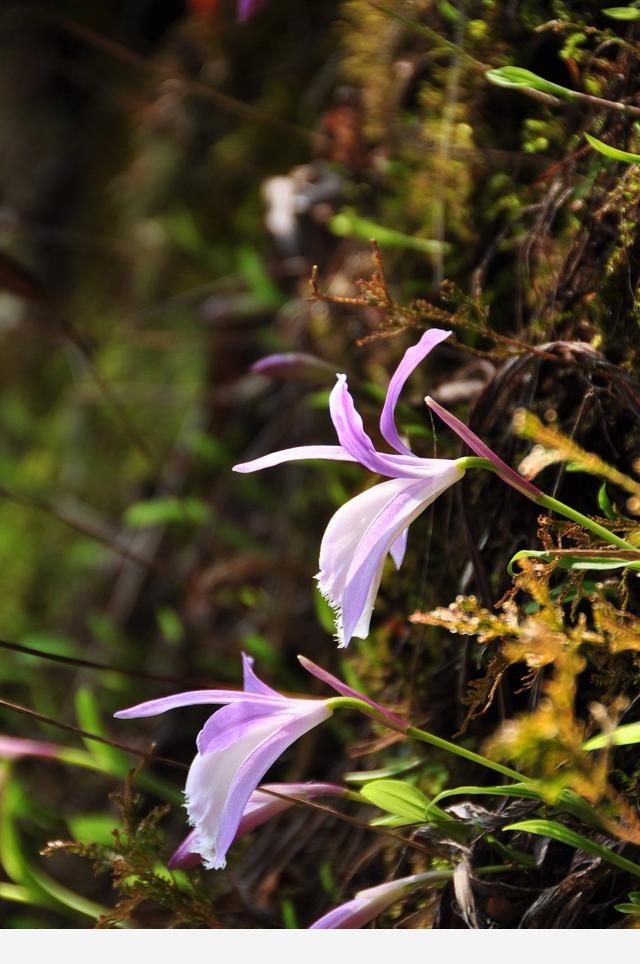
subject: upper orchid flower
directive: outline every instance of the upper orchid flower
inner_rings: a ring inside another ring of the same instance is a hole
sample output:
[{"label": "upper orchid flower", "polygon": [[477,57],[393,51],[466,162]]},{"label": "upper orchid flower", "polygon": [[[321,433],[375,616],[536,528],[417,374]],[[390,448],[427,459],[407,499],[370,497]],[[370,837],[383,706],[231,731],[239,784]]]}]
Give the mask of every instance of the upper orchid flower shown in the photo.
[{"label": "upper orchid flower", "polygon": [[390,381],[380,420],[381,434],[395,451],[393,455],[376,451],[350,396],[345,375],[339,373],[330,397],[330,412],[340,445],[312,445],[283,450],[234,467],[237,472],[247,473],[292,460],[321,458],[356,462],[389,480],[373,486],[343,505],[329,522],[320,548],[320,570],[317,576],[319,588],[336,613],[338,643],[345,647],[353,636],[366,638],[385,560],[389,552],[399,568],[405,553],[408,525],[446,489],[464,475],[464,462],[445,459],[421,458],[412,453],[400,438],[394,419],[396,403],[407,378],[432,349],[451,335],[449,331],[431,329],[423,335],[418,344],[408,349]]},{"label": "upper orchid flower", "polygon": [[[190,767],[185,789],[186,805],[190,823],[197,832],[197,847],[207,868],[225,867],[226,853],[237,834],[250,798],[266,772],[284,751],[301,736],[331,716],[336,704],[336,699],[295,699],[284,696],[263,683],[253,672],[251,659],[243,655],[244,687],[242,691],[212,690],[192,691],[149,701],[114,714],[119,718],[152,716],[178,707],[201,704],[227,704],[208,719],[197,738],[197,754]],[[301,658],[304,668],[329,684],[351,703],[356,699],[363,708],[396,729],[406,729],[407,725],[370,699],[356,692],[309,661]]]},{"label": "upper orchid flower", "polygon": [[343,505],[330,520],[321,543],[318,587],[335,611],[338,644],[344,648],[352,637],[366,638],[387,554],[391,555],[398,569],[404,556],[409,525],[450,486],[461,479],[470,464],[482,461],[508,483],[530,498],[538,496],[540,491],[507,465],[464,425],[431,400],[427,402],[452,426],[479,455],[479,459],[445,459],[421,458],[412,453],[399,436],[394,417],[395,409],[401,391],[408,377],[431,350],[451,335],[450,331],[433,328],[425,332],[417,344],[407,350],[390,381],[380,419],[380,432],[394,450],[393,454],[378,452],[367,434],[349,392],[345,374],[339,374],[330,396],[330,414],[340,445],[312,445],[286,449],[234,466],[234,471],[248,473],[289,461],[319,458],[355,462],[389,479],[368,489]]}]

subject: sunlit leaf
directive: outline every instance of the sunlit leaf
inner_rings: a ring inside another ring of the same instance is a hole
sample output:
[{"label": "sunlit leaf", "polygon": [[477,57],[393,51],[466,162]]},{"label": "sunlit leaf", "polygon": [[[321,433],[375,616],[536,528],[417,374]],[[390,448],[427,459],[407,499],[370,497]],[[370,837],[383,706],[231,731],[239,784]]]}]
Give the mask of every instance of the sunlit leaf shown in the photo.
[{"label": "sunlit leaf", "polygon": [[526,69],[515,66],[505,66],[505,67],[488,70],[485,75],[490,82],[502,87],[515,89],[522,88],[533,90],[563,98],[570,99],[576,96],[576,92],[545,79]]},{"label": "sunlit leaf", "polygon": [[447,243],[434,239],[428,239],[408,234],[388,228],[368,219],[363,218],[351,211],[345,210],[333,217],[328,224],[331,232],[341,237],[355,237],[367,241],[374,239],[383,246],[410,249],[432,255],[440,255],[446,253],[450,247]]},{"label": "sunlit leaf", "polygon": [[601,154],[610,159],[626,163],[636,163],[640,162],[640,154],[630,152],[613,147],[588,133],[583,134],[586,139],[593,148]]},{"label": "sunlit leaf", "polygon": [[402,781],[392,780],[379,780],[362,787],[361,794],[366,800],[393,815],[415,821],[424,821],[429,803],[427,798],[419,789]]},{"label": "sunlit leaf", "polygon": [[505,826],[504,830],[525,832],[546,837],[598,857],[629,873],[640,877],[640,865],[621,856],[609,848],[598,844],[555,821],[540,819],[533,819]]},{"label": "sunlit leaf", "polygon": [[623,21],[635,21],[640,19],[640,9],[632,6],[627,6],[625,7],[604,8],[601,12],[612,19]]},{"label": "sunlit leaf", "polygon": [[598,734],[586,741],[583,745],[583,749],[587,751],[595,750],[612,746],[617,746],[632,745],[640,742],[640,722],[621,725],[609,733]]},{"label": "sunlit leaf", "polygon": [[133,528],[139,528],[164,525],[201,525],[210,520],[211,510],[207,503],[200,499],[193,497],[186,498],[168,497],[163,497],[136,502],[127,508],[124,518],[125,524]]}]

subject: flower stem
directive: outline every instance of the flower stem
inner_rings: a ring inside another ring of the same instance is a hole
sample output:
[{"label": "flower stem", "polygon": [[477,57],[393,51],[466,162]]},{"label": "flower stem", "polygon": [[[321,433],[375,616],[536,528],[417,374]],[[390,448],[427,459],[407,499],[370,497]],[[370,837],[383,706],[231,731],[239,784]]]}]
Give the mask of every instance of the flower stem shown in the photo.
[{"label": "flower stem", "polygon": [[621,548],[634,550],[639,548],[628,541],[617,536],[606,528],[593,520],[556,499],[542,492],[535,500],[537,504],[564,516],[572,521],[576,522],[606,542]]},{"label": "flower stem", "polygon": [[464,758],[472,762],[497,772],[508,778],[519,782],[527,779],[522,774],[479,754],[473,752],[416,727],[410,726],[406,732],[407,736]]},{"label": "flower stem", "polygon": [[376,709],[363,700],[350,697],[337,697],[326,700],[326,705],[332,710],[340,708],[358,710],[376,721],[413,739],[424,742],[443,750],[464,758],[472,762],[497,772],[508,778],[519,782],[527,779],[527,777],[486,757],[466,749],[417,727],[409,725],[399,726],[395,717],[387,716],[382,708]]},{"label": "flower stem", "polygon": [[[550,511],[555,512],[577,523],[607,543],[625,549],[637,550],[638,546],[616,535],[589,517],[581,513],[557,499],[540,491],[535,496],[523,487],[518,490],[532,501]],[[457,463],[462,470],[482,468],[500,475],[500,469],[488,459],[473,456],[459,459]]]}]

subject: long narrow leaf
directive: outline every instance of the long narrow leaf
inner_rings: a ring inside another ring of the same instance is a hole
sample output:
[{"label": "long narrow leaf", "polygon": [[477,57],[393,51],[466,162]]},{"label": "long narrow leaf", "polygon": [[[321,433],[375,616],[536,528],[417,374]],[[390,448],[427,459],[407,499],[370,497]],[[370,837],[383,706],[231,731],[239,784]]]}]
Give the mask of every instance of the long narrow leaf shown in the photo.
[{"label": "long narrow leaf", "polygon": [[525,832],[547,837],[597,857],[635,876],[640,877],[640,865],[621,856],[609,848],[598,844],[555,821],[540,819],[533,819],[509,825],[503,828],[505,830]]}]

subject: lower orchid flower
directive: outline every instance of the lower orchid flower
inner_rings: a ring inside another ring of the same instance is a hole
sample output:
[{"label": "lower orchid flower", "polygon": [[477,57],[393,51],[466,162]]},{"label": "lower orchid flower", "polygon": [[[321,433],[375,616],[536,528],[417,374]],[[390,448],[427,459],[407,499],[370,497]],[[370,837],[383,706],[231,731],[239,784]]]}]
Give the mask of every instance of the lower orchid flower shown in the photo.
[{"label": "lower orchid flower", "polygon": [[[317,578],[320,591],[335,611],[337,636],[340,648],[346,646],[352,637],[366,638],[386,558],[390,554],[398,569],[403,561],[409,525],[448,488],[461,479],[471,460],[422,458],[412,453],[400,438],[394,416],[399,395],[408,377],[433,348],[449,337],[452,332],[434,328],[427,331],[416,345],[408,349],[390,381],[380,419],[380,432],[395,453],[378,452],[366,432],[349,392],[345,374],[339,374],[330,398],[330,414],[340,445],[311,445],[282,450],[233,467],[235,472],[248,473],[294,460],[321,459],[356,462],[389,480],[373,486],[341,506],[328,523],[320,548],[320,569]],[[523,491],[526,486],[534,488],[483,445],[483,458],[488,458],[503,480]]]},{"label": "lower orchid flower", "polygon": [[[332,796],[341,797],[348,793],[346,789],[335,783],[302,783],[264,784],[252,793],[244,810],[234,838],[234,842],[296,804],[296,799],[309,800],[319,796]],[[169,869],[185,869],[197,866],[202,863],[201,848],[198,831],[194,829],[182,842],[169,860],[168,865]]]},{"label": "lower orchid flower", "polygon": [[364,926],[372,921],[402,897],[412,888],[418,884],[428,882],[437,882],[452,877],[452,870],[430,871],[390,881],[380,885],[360,891],[352,900],[335,908],[311,925],[310,929],[356,929]]},{"label": "lower orchid flower", "polygon": [[267,771],[290,745],[314,727],[328,719],[340,703],[357,706],[395,729],[406,730],[408,725],[368,698],[355,691],[308,660],[299,658],[305,669],[333,687],[343,699],[288,698],[267,686],[253,672],[251,659],[243,655],[244,687],[242,691],[204,690],[188,692],[149,701],[115,713],[116,717],[125,719],[157,715],[178,707],[202,704],[227,704],[209,718],[196,738],[197,753],[190,767],[185,788],[186,807],[190,823],[197,834],[197,846],[205,866],[210,869],[224,868],[228,849],[237,835],[250,798]]}]

